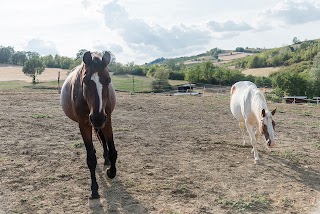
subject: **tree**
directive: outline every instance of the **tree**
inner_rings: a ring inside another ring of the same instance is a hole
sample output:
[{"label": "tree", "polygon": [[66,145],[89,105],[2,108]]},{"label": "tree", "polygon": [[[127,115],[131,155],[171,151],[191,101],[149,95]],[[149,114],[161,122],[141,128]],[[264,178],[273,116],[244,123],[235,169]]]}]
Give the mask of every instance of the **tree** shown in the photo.
[{"label": "tree", "polygon": [[24,65],[25,61],[26,63],[27,58],[26,53],[22,51],[17,51],[19,52],[16,52],[12,55],[11,60],[13,64],[18,65]]},{"label": "tree", "polygon": [[157,68],[154,74],[155,81],[154,79],[151,84],[153,90],[158,91],[164,90],[166,89],[170,89],[171,87],[171,86],[168,81],[169,75],[169,70],[162,66]]},{"label": "tree", "polygon": [[9,63],[11,58],[14,53],[14,51],[13,47],[7,46],[9,47],[6,47],[0,46],[0,63]]},{"label": "tree", "polygon": [[300,43],[300,40],[296,37],[294,37],[292,41],[294,43],[292,44],[296,44]]},{"label": "tree", "polygon": [[89,51],[85,49],[80,49],[76,55],[76,61],[78,59],[82,59],[83,56],[85,52]]},{"label": "tree", "polygon": [[40,58],[32,58],[28,60],[27,60],[24,66],[23,67],[22,71],[27,75],[31,77],[32,77],[32,83],[35,84],[36,82],[36,75],[39,75],[44,71],[45,67],[43,63]]}]

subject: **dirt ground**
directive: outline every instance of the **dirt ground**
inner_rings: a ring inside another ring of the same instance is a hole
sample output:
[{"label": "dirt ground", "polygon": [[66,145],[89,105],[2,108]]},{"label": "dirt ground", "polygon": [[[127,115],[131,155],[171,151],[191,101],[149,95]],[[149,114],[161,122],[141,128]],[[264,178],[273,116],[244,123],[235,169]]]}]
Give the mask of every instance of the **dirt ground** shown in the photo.
[{"label": "dirt ground", "polygon": [[25,89],[0,92],[0,213],[142,213],[159,213],[163,214],[196,213],[320,213],[320,106],[279,104],[270,102],[269,109],[278,108],[275,118],[278,146],[273,149],[267,149],[261,138],[258,147],[262,163],[255,166],[250,146],[243,146],[238,126],[229,109],[229,97],[225,95],[216,95],[202,97],[188,96],[175,97],[158,94],[137,94],[133,95],[117,92],[117,105],[112,117],[116,149],[118,150],[117,177],[110,181],[106,175],[106,170],[103,166],[102,146],[95,140],[98,160],[97,175],[101,199],[89,200],[90,190],[90,177],[86,162],[86,152],[76,123],[67,118],[60,108],[58,91]]}]

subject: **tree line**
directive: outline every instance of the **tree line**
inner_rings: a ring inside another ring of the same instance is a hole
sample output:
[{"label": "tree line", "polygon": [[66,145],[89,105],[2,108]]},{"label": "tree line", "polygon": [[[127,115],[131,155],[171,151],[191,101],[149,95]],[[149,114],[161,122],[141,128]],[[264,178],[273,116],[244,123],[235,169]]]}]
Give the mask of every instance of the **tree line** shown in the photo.
[{"label": "tree line", "polygon": [[[8,47],[0,46],[0,63],[6,64],[10,64],[24,66],[27,61],[33,58],[38,58],[43,63],[45,67],[50,68],[55,68],[70,69],[81,63],[81,59],[77,58],[73,58],[57,55],[51,56],[53,55],[41,56],[37,52],[25,51],[15,51],[13,47],[9,46]],[[81,52],[81,50],[78,51]]]},{"label": "tree line", "polygon": [[[136,65],[133,61],[125,64],[120,63],[115,60],[109,65],[109,69],[116,75],[135,75],[153,77],[152,87],[155,91],[159,91],[170,88],[169,80],[185,80],[191,83],[218,84],[226,86],[230,86],[236,82],[246,80],[254,82],[259,87],[273,87],[275,96],[279,98],[285,95],[307,96],[309,97],[320,96],[320,44],[319,40],[311,40],[313,41],[297,42],[290,46],[268,50],[246,58],[235,61],[236,69],[230,69],[224,66],[215,66],[212,61],[208,61],[196,64],[186,65],[182,59],[190,59],[193,57],[182,57],[174,59],[167,59],[161,58],[160,63],[147,63],[143,65]],[[6,63],[24,66],[23,71],[35,80],[35,76],[41,73],[45,67],[52,68],[57,68],[70,69],[78,65],[82,62],[82,56],[87,50],[83,49],[79,50],[75,58],[64,57],[57,55],[40,56],[38,53],[32,52],[14,51],[13,47],[6,47],[0,46],[0,63]],[[271,66],[282,66],[283,66],[279,71],[272,74],[268,77],[255,77],[251,75],[244,75],[240,70],[244,68],[251,68]],[[202,55],[209,55],[214,57],[218,54],[223,52],[222,50],[215,48]],[[238,48],[239,52],[243,50]]]},{"label": "tree line", "polygon": [[269,76],[273,87],[275,89],[273,93],[279,98],[285,95],[298,96],[306,96],[310,98],[316,96],[320,96],[320,40],[299,41],[295,36],[293,39],[293,44],[279,48],[272,49],[258,54],[241,59],[235,62],[236,68],[240,69],[251,68],[274,67],[282,67],[277,71]]}]

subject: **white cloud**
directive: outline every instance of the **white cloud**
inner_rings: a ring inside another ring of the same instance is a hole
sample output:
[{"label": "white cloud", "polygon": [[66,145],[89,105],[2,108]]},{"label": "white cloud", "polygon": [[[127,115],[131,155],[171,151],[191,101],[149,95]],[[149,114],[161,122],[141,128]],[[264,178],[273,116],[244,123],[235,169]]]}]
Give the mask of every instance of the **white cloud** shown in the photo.
[{"label": "white cloud", "polygon": [[115,44],[107,44],[103,43],[100,41],[94,41],[92,46],[95,50],[100,51],[110,51],[114,54],[121,54],[123,51],[123,49],[121,45]]},{"label": "white cloud", "polygon": [[213,31],[216,32],[222,32],[239,31],[247,31],[252,29],[252,27],[248,24],[245,22],[236,22],[229,20],[225,22],[220,22],[210,21],[207,23],[207,27]]},{"label": "white cloud", "polygon": [[152,51],[155,56],[155,52],[159,54],[166,53],[176,54],[181,53],[190,49],[203,49],[203,46],[209,43],[212,38],[209,31],[205,29],[202,29],[198,26],[175,25],[168,28],[163,27],[159,25],[153,25],[149,24],[143,20],[135,18],[131,18],[126,10],[116,0],[104,5],[102,11],[104,18],[105,24],[109,29],[117,31],[127,45],[136,50],[142,49],[148,52]]},{"label": "white cloud", "polygon": [[320,21],[320,7],[319,3],[311,1],[305,0],[283,0],[277,4],[273,7],[259,12],[256,18],[256,24],[258,30],[270,30],[275,27],[279,27],[283,28],[289,25],[294,25],[303,24],[316,21]]},{"label": "white cloud", "polygon": [[49,41],[45,41],[38,38],[34,38],[34,39],[29,40],[27,44],[24,48],[25,51],[31,51],[39,53],[41,55],[53,55],[58,54],[58,51],[55,44],[53,42]]}]

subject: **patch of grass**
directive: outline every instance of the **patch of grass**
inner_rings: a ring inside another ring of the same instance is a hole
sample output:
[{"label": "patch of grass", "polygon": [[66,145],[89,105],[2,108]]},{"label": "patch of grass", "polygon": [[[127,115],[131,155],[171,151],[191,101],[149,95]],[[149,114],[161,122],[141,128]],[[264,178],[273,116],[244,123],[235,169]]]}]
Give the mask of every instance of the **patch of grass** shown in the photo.
[{"label": "patch of grass", "polygon": [[[314,144],[317,149],[320,149],[320,141],[315,141]],[[1,160],[1,159],[0,158],[0,160]]]},{"label": "patch of grass", "polygon": [[285,150],[282,154],[284,158],[292,161],[296,159],[295,156],[292,151],[289,151]]},{"label": "patch of grass", "polygon": [[122,132],[126,132],[131,131],[127,128],[123,128],[119,127],[120,128],[115,128],[114,131]]},{"label": "patch of grass", "polygon": [[189,189],[188,188],[186,185],[180,184],[181,185],[177,185],[176,189],[175,189],[170,193],[181,196],[185,198],[195,198],[198,196],[195,194]]},{"label": "patch of grass", "polygon": [[292,123],[292,124],[299,125],[304,125],[305,123],[301,121],[295,121],[293,122]]},{"label": "patch of grass", "polygon": [[34,197],[34,200],[42,200],[46,197],[42,194],[39,195]]},{"label": "patch of grass", "polygon": [[5,161],[7,159],[5,157],[1,157],[0,155],[0,163]]},{"label": "patch of grass", "polygon": [[282,200],[280,201],[283,206],[286,207],[292,207],[293,203],[294,205],[294,200],[290,199],[286,197],[280,199]]},{"label": "patch of grass", "polygon": [[[132,92],[130,91],[140,92],[145,91],[143,92],[151,91],[151,83],[153,79],[151,78],[140,76],[134,76],[134,78],[130,75],[113,75],[112,78],[112,82],[116,90],[127,91]],[[134,84],[134,88],[133,86]]]},{"label": "patch of grass", "polygon": [[281,157],[291,161],[298,161],[298,155],[294,154],[292,151],[288,150],[283,150],[285,151],[277,151],[276,154]]},{"label": "patch of grass", "polygon": [[[134,79],[132,75],[112,75],[112,82],[116,90],[126,91],[131,92],[134,90],[136,92],[151,92],[152,90],[151,84],[154,79],[152,78],[147,77],[143,76],[134,76]],[[181,80],[169,80],[169,84],[173,86],[187,83],[187,81]],[[133,90],[133,86],[134,84],[134,88]]]},{"label": "patch of grass", "polygon": [[0,81],[0,90],[4,90],[19,89],[23,88],[27,83],[24,81]]},{"label": "patch of grass", "polygon": [[170,210],[166,213],[169,214],[181,214],[179,212],[172,210]]},{"label": "patch of grass", "polygon": [[72,147],[78,149],[79,148],[83,148],[85,145],[83,141],[78,141],[74,143],[73,143]]},{"label": "patch of grass", "polygon": [[35,119],[49,118],[50,118],[52,117],[46,114],[32,114],[32,116],[31,117]]},{"label": "patch of grass", "polygon": [[[0,90],[6,90],[21,89],[25,88],[34,89],[40,88],[49,89],[58,89],[58,86],[57,81],[41,82],[34,84],[28,82],[22,81],[0,81]],[[61,81],[60,86],[61,87],[63,83],[63,81]]]},{"label": "patch of grass", "polygon": [[303,113],[304,116],[308,116],[308,117],[313,115],[310,113],[312,112],[308,111]]},{"label": "patch of grass", "polygon": [[25,165],[21,163],[20,163],[16,163],[15,167],[17,168],[21,168]]},{"label": "patch of grass", "polygon": [[267,205],[271,204],[271,199],[270,199],[265,195],[253,195],[248,198],[248,199],[230,200],[224,200],[221,202],[223,206],[224,207],[228,208],[237,209],[238,211],[257,210],[262,207],[269,206]]},{"label": "patch of grass", "polygon": [[209,143],[211,144],[218,145],[225,143],[222,141],[210,141]]}]

